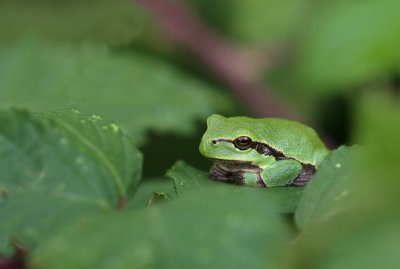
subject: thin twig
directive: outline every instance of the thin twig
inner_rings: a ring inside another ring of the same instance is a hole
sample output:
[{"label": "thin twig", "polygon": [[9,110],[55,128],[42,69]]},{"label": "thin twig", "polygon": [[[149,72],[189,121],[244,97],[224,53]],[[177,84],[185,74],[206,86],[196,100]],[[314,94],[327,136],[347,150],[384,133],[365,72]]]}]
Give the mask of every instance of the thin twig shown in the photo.
[{"label": "thin twig", "polygon": [[180,45],[189,50],[201,60],[215,77],[232,90],[237,97],[247,105],[255,116],[265,117],[263,116],[288,118],[297,120],[301,120],[298,115],[293,114],[280,98],[277,97],[270,88],[265,86],[265,83],[261,83],[258,78],[258,73],[254,65],[244,58],[242,54],[232,45],[221,37],[208,27],[187,7],[179,0],[136,0],[143,6],[152,12],[152,13],[172,39]]}]

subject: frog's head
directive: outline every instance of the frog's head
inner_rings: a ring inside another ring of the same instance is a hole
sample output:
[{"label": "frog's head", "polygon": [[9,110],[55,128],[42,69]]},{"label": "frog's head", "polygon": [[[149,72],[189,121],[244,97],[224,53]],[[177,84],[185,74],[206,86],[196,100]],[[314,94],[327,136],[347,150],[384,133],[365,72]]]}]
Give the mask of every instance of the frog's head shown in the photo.
[{"label": "frog's head", "polygon": [[256,163],[260,155],[254,148],[254,142],[257,138],[254,131],[257,129],[252,119],[244,117],[234,117],[228,118],[214,114],[207,119],[207,129],[201,140],[199,148],[201,154],[207,158],[214,160],[235,161]]}]

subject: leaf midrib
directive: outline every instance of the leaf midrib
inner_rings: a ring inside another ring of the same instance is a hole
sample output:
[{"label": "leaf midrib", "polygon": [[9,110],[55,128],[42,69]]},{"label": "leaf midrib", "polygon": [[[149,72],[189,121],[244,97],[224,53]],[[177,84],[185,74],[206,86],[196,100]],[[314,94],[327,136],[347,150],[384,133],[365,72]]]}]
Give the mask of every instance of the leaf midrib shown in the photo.
[{"label": "leaf midrib", "polygon": [[126,191],[124,186],[123,181],[118,172],[116,168],[103,152],[97,147],[82,135],[81,135],[79,131],[71,125],[58,117],[57,122],[69,132],[73,135],[83,144],[94,153],[110,174],[118,192],[119,198],[126,197]]}]

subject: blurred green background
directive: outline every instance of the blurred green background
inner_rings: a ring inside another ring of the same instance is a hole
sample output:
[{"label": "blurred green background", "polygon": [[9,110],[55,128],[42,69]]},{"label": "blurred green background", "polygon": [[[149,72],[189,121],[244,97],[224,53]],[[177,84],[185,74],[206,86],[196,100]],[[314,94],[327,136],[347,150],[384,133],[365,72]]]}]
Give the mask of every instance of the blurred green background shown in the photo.
[{"label": "blurred green background", "polygon": [[[230,86],[212,65],[203,62],[190,45],[184,44],[165,27],[163,17],[180,17],[179,12],[161,6],[161,15],[153,10],[130,1],[104,1],[100,0],[72,1],[50,0],[44,1],[2,1],[0,11],[0,101],[2,105],[16,105],[30,108],[36,111],[62,110],[73,107],[88,113],[95,113],[121,124],[124,130],[131,135],[148,156],[144,174],[151,176],[159,175],[177,158],[192,160],[206,166],[193,152],[204,128],[204,120],[211,112],[232,115],[269,116],[267,102],[265,111],[255,114],[251,103],[245,103],[232,92]],[[330,145],[351,144],[352,121],[354,113],[354,105],[363,95],[379,91],[396,97],[399,87],[400,33],[398,29],[400,3],[395,0],[373,1],[295,1],[261,0],[205,1],[190,0],[177,3],[190,11],[189,15],[207,27],[207,31],[214,34],[235,50],[238,59],[245,59],[244,67],[252,70],[254,80],[259,81],[283,102],[277,104],[318,129],[327,139]],[[199,34],[200,50],[206,52],[215,44],[207,44]],[[183,21],[174,30],[197,31]],[[233,64],[232,59],[222,59],[226,65]],[[169,154],[160,154],[160,149]]]},{"label": "blurred green background", "polygon": [[[313,236],[298,243],[304,250],[293,255],[297,263],[306,268],[372,268],[384,264],[383,268],[393,268],[395,254],[390,251],[398,250],[399,242],[394,223],[398,223],[398,178],[400,123],[399,97],[400,87],[400,0],[336,0],[332,1],[312,0],[291,1],[287,0],[183,0],[179,1],[75,0],[0,0],[0,107],[17,106],[37,112],[61,111],[73,108],[88,114],[99,115],[118,124],[144,154],[144,182],[150,181],[163,176],[165,172],[176,160],[181,159],[205,172],[211,164],[198,155],[198,144],[205,127],[205,119],[212,113],[261,117],[290,115],[316,128],[328,145],[333,148],[343,145],[370,145],[361,155],[355,178],[356,188],[361,190],[350,204],[357,208],[373,208],[371,212],[360,212],[356,222],[342,234],[337,225],[348,224],[346,212],[333,222],[317,226],[315,235],[325,239],[317,246],[313,245]],[[366,249],[355,247],[355,259],[341,255],[357,241],[367,235],[374,235]],[[379,215],[386,220],[362,231],[357,228]],[[377,253],[386,263],[363,261],[361,257],[373,255]],[[341,234],[343,241],[324,236],[323,230],[333,230],[332,234]],[[245,87],[256,83],[264,100]],[[332,247],[332,256],[324,255],[318,247]],[[282,114],[272,111],[270,104],[271,99]],[[263,109],[255,105],[255,99],[266,103]],[[188,33],[197,38],[190,42],[184,36]],[[322,257],[310,266],[313,255]],[[233,85],[229,77],[235,77],[238,83]],[[382,251],[381,245],[390,250]],[[334,257],[341,257],[336,263]],[[296,268],[289,263],[288,268]]]}]

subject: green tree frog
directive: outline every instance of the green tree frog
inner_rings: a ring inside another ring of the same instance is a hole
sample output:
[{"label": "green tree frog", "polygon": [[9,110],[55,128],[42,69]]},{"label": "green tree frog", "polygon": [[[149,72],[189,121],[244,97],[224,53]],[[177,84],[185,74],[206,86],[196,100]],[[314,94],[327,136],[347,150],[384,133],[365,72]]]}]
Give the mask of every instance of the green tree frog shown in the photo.
[{"label": "green tree frog", "polygon": [[225,117],[215,114],[207,118],[207,129],[202,138],[199,148],[201,154],[214,162],[210,172],[210,178],[219,181],[249,186],[266,187],[295,186],[305,186],[309,180],[319,167],[329,151],[313,129],[300,123],[283,119],[273,118],[256,119],[245,117]]}]

